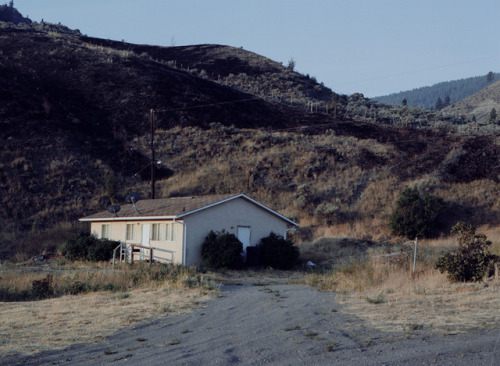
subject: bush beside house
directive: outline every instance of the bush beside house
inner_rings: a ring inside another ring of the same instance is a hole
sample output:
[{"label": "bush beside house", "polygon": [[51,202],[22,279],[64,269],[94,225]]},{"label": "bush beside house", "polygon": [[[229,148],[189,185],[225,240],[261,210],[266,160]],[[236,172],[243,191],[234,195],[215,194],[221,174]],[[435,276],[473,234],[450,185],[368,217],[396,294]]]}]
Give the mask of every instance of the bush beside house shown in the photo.
[{"label": "bush beside house", "polygon": [[110,260],[113,255],[113,251],[121,242],[105,239],[99,239],[88,233],[81,232],[73,239],[68,240],[63,250],[63,255],[71,260],[105,261]]},{"label": "bush beside house", "polygon": [[240,268],[242,264],[242,258],[241,254],[243,250],[243,245],[239,239],[233,234],[225,232],[226,231],[218,232],[210,231],[202,244],[201,251],[203,262],[208,267],[216,269],[224,268],[235,269]]},{"label": "bush beside house", "polygon": [[257,247],[260,249],[261,259],[261,266],[270,267],[277,269],[291,269],[298,263],[299,255],[299,249],[294,246],[292,242],[283,238],[283,236],[273,233],[270,234],[270,235],[262,239]]}]

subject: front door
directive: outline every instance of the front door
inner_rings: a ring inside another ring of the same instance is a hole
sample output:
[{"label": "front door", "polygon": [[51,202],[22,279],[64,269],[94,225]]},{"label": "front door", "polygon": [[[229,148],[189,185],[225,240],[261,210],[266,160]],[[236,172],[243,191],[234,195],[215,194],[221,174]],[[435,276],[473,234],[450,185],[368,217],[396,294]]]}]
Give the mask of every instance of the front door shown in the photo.
[{"label": "front door", "polygon": [[150,246],[150,229],[151,225],[149,224],[143,224],[142,227],[142,232],[141,245],[146,246]]},{"label": "front door", "polygon": [[245,262],[246,260],[246,248],[251,245],[250,244],[250,235],[251,231],[249,227],[238,226],[237,231],[237,235],[238,239],[242,242],[243,246],[243,253],[242,255]]}]

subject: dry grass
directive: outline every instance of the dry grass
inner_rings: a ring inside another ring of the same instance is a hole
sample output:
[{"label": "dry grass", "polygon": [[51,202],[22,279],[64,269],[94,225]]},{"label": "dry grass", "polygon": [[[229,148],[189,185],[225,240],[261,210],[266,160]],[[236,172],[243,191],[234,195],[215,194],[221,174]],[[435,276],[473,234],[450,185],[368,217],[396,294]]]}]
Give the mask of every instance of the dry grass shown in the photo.
[{"label": "dry grass", "polygon": [[144,288],[129,291],[125,294],[105,292],[74,296],[66,296],[59,298],[33,302],[0,303],[0,318],[3,325],[0,331],[0,356],[19,354],[29,355],[45,350],[60,349],[75,343],[102,341],[104,337],[111,334],[120,329],[162,314],[188,312],[192,307],[209,299],[212,295],[203,289],[171,288],[167,285],[162,287]]},{"label": "dry grass", "polygon": [[[490,279],[480,283],[450,283],[446,276],[433,268],[437,257],[442,253],[456,247],[456,243],[451,237],[435,240],[419,241],[416,274],[412,273],[411,254],[407,257],[403,256],[401,262],[396,259],[390,260],[380,255],[391,246],[384,247],[380,245],[368,247],[361,241],[351,241],[351,246],[340,247],[337,241],[325,241],[326,245],[307,245],[301,249],[302,255],[315,252],[320,264],[333,265],[334,270],[315,273],[308,276],[306,283],[327,291],[334,291],[338,294],[337,299],[343,306],[342,310],[367,322],[370,326],[383,331],[411,331],[422,329],[440,333],[450,333],[463,332],[473,329],[500,327],[500,282]],[[500,228],[481,228],[478,232],[485,233],[492,242],[491,252],[496,253],[500,252]],[[350,260],[344,261],[334,257],[341,255]]]},{"label": "dry grass", "polygon": [[[412,330],[412,325],[417,325],[421,328],[441,333],[448,333],[463,332],[473,329],[500,327],[500,284],[496,282],[490,282],[488,288],[480,284],[469,285],[459,284],[450,284],[443,274],[436,271],[428,271],[420,275],[416,280],[407,275],[392,273],[383,284],[364,291],[352,292],[341,294],[336,298],[344,305],[344,311],[364,320],[373,327],[385,331],[403,331]],[[382,296],[383,301],[374,305],[366,299]]]},{"label": "dry grass", "polygon": [[[0,356],[22,354],[27,355],[46,350],[64,348],[74,343],[98,341],[120,329],[145,320],[168,313],[178,314],[187,311],[212,297],[216,287],[207,275],[199,273],[192,268],[174,267],[167,273],[165,267],[151,268],[145,265],[124,266],[113,269],[107,264],[91,265],[87,263],[73,263],[68,266],[56,268],[28,268],[24,267],[2,268],[0,279],[0,289],[18,292],[29,291],[33,280],[43,279],[49,273],[53,275],[53,288],[67,288],[79,284],[87,284],[92,288],[101,288],[99,292],[86,291],[77,295],[70,295],[38,301],[12,302],[0,302],[0,321],[3,325],[0,331]],[[106,284],[112,284],[113,291],[101,291]]]}]

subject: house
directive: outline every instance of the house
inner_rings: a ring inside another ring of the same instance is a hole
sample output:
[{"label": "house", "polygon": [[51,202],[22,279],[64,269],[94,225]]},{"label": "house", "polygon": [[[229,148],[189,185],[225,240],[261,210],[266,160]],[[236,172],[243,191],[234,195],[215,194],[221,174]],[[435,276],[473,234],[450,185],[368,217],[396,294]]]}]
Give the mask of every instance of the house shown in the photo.
[{"label": "house", "polygon": [[245,254],[247,246],[254,246],[259,243],[261,238],[266,237],[272,232],[282,235],[286,238],[287,231],[299,225],[262,204],[243,194],[237,195],[216,195],[192,197],[176,197],[160,199],[141,200],[134,204],[123,205],[117,213],[104,211],[80,219],[81,222],[89,222],[91,226],[91,233],[99,238],[103,238],[154,248],[154,259],[171,263],[190,265],[195,265],[201,263],[201,246],[205,238],[210,231],[224,231],[235,234],[243,244]]}]

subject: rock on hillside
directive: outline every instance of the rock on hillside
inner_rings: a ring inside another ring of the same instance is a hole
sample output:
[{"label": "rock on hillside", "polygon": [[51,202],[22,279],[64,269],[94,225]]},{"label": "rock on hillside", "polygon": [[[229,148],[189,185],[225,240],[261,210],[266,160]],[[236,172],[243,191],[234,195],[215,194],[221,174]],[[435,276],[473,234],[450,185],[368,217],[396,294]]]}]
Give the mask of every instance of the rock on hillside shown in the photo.
[{"label": "rock on hillside", "polygon": [[[464,115],[469,118],[475,117],[478,122],[484,123],[488,123],[490,119],[490,114],[493,107],[497,112],[500,112],[500,81],[499,81],[489,86],[477,93],[463,100],[449,106],[442,110],[443,114],[458,116]],[[500,119],[497,116],[497,123]]]}]

